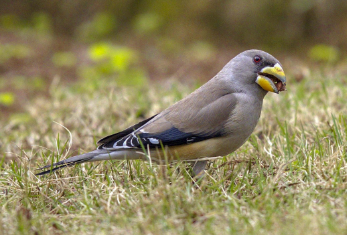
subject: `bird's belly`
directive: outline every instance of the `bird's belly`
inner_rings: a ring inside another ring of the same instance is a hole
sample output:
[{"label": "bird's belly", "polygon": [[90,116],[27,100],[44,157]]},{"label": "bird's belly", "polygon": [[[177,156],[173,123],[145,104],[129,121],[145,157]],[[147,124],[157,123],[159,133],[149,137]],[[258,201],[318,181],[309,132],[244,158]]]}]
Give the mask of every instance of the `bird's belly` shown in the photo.
[{"label": "bird's belly", "polygon": [[164,150],[162,149],[152,150],[150,154],[152,159],[155,159],[161,161],[166,159],[170,161],[175,160],[195,160],[203,158],[210,158],[227,155],[227,154],[231,153],[241,146],[245,142],[247,138],[242,139],[238,138],[231,138],[222,137],[218,138],[211,139],[191,144],[178,146],[174,146],[168,147]]}]

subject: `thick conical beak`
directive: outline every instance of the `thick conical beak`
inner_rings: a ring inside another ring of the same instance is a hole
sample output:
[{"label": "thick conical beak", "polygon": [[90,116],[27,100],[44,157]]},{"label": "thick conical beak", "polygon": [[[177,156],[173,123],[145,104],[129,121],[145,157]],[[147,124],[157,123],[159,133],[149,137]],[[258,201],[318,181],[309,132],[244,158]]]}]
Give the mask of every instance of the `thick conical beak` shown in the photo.
[{"label": "thick conical beak", "polygon": [[258,74],[258,76],[256,80],[256,83],[260,85],[264,90],[276,93],[278,94],[281,91],[285,91],[286,89],[286,78],[283,70],[281,66],[277,63],[272,67],[269,66],[262,69]]}]

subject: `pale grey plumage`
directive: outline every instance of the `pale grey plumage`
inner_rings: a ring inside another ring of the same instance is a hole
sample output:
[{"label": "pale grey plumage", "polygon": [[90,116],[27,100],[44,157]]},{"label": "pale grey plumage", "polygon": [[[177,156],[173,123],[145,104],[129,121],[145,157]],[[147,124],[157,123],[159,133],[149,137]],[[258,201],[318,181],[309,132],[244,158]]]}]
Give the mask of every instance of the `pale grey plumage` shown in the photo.
[{"label": "pale grey plumage", "polygon": [[[250,50],[239,54],[235,57],[212,79],[185,98],[169,107],[157,115],[116,134],[108,136],[99,141],[100,146],[95,151],[70,158],[54,164],[43,167],[55,170],[65,166],[77,163],[113,159],[146,159],[147,157],[142,150],[143,146],[149,150],[148,155],[154,160],[159,162],[164,159],[162,146],[164,146],[169,161],[176,160],[197,160],[226,155],[234,151],[244,143],[253,131],[260,117],[263,99],[269,90],[275,92],[285,90],[285,79],[283,71],[275,71],[276,73],[270,74],[263,73],[264,68],[281,68],[278,61],[268,53],[258,50]],[[265,76],[265,80],[258,81],[259,74]],[[283,76],[277,76],[276,72],[283,73]],[[257,63],[257,57],[261,57],[261,61]],[[38,174],[44,174],[50,172],[49,170]]]}]

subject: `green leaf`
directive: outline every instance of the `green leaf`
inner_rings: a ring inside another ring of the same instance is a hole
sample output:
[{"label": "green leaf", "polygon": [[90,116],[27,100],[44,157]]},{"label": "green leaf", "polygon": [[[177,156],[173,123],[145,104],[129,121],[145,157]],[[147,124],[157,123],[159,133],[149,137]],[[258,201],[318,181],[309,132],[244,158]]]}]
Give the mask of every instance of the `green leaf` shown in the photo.
[{"label": "green leaf", "polygon": [[339,58],[339,50],[336,48],[332,46],[321,44],[320,44],[313,46],[309,51],[309,56],[312,60],[316,61],[327,62],[336,62]]},{"label": "green leaf", "polygon": [[0,93],[0,104],[1,104],[5,106],[10,106],[14,103],[15,97],[13,93],[9,92],[2,92],[4,93]]},{"label": "green leaf", "polygon": [[112,55],[112,59],[111,61],[115,71],[123,71],[128,69],[129,65],[133,62],[135,58],[135,54],[133,50],[126,48],[119,48],[114,50]]},{"label": "green leaf", "polygon": [[99,61],[104,59],[109,55],[109,51],[113,49],[112,48],[109,44],[105,43],[96,43],[98,44],[93,44],[89,49],[89,55],[91,59],[95,61]]}]

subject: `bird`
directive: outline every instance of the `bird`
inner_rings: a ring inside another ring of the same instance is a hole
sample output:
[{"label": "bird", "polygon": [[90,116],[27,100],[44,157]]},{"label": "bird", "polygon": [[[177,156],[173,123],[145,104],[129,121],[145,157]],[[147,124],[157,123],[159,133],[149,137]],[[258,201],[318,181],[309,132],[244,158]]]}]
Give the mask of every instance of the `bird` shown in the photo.
[{"label": "bird", "polygon": [[126,129],[117,133],[104,137],[97,142],[98,146],[96,150],[69,158],[40,168],[41,172],[35,175],[43,175],[57,170],[64,167],[82,163],[106,160],[132,160],[136,159],[149,160],[160,163],[179,161],[194,161],[193,174],[198,175],[204,170],[209,159],[227,155],[233,152],[243,145],[256,127],[261,114],[263,99],[268,92],[279,93],[286,90],[286,77],[281,64],[277,59],[268,53],[261,50],[252,49],[239,53],[226,64],[219,73],[199,88],[181,100],[170,106],[161,112]]}]

